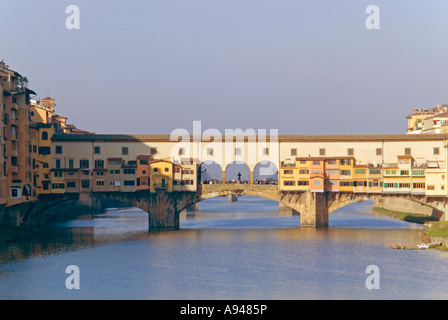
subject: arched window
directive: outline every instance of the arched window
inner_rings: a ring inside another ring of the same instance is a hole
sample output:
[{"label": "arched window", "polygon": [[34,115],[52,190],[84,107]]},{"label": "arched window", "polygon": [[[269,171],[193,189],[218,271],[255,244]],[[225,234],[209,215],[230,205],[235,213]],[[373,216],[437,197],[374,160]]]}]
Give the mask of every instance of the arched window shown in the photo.
[{"label": "arched window", "polygon": [[48,140],[48,132],[47,131],[43,131],[42,134],[42,140]]}]

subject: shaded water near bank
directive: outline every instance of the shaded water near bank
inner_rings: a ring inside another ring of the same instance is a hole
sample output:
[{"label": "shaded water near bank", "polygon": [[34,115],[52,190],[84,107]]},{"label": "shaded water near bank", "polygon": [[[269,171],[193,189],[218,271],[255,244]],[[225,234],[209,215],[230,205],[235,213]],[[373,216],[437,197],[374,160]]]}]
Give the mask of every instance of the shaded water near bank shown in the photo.
[{"label": "shaded water near bank", "polygon": [[[373,202],[362,202],[345,207],[330,214],[330,227],[323,229],[299,228],[299,216],[281,215],[276,202],[260,198],[246,196],[231,204],[226,198],[210,199],[199,204],[199,211],[181,214],[180,231],[147,233],[147,214],[135,208],[112,209],[101,215],[87,215],[75,220],[54,225],[28,239],[0,244],[0,299],[448,299],[448,282],[447,253],[438,251],[392,250],[387,245],[398,242],[413,245],[420,243],[419,234],[424,228],[420,225],[397,220],[372,212]],[[68,265],[77,265],[80,271],[80,289],[67,290],[65,283],[68,276],[65,272]],[[366,289],[366,280],[369,275],[365,269],[370,265],[377,265],[380,271],[380,289]]]}]

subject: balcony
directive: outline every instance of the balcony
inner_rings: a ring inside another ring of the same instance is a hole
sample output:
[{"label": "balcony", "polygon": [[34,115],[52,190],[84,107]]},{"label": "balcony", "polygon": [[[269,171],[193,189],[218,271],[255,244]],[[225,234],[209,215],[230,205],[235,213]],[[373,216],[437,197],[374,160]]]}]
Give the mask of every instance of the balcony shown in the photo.
[{"label": "balcony", "polygon": [[398,168],[398,163],[383,163],[382,166],[384,168]]},{"label": "balcony", "polygon": [[281,162],[281,167],[295,167],[295,163],[287,163]]}]

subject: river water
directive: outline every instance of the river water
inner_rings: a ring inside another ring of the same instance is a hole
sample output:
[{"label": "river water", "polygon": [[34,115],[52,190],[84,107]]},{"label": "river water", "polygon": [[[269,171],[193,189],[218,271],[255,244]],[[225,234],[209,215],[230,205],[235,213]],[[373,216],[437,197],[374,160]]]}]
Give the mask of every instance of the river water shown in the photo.
[{"label": "river water", "polygon": [[[330,214],[330,227],[325,229],[299,228],[299,216],[284,214],[279,210],[277,202],[255,197],[245,196],[230,204],[225,197],[206,200],[199,204],[199,211],[181,214],[180,231],[147,233],[147,214],[135,208],[110,209],[104,214],[93,216],[87,215],[73,221],[58,223],[35,235],[32,239],[0,245],[0,299],[260,299],[264,300],[317,299],[448,299],[448,253],[434,250],[392,250],[387,245],[391,243],[418,244],[422,226],[385,217],[373,212],[371,202],[358,203],[340,209]],[[66,278],[73,276],[65,270],[70,265],[78,266],[80,289],[66,289]],[[371,274],[365,271],[371,264],[378,267],[375,280],[380,289],[367,289],[366,280]]]}]

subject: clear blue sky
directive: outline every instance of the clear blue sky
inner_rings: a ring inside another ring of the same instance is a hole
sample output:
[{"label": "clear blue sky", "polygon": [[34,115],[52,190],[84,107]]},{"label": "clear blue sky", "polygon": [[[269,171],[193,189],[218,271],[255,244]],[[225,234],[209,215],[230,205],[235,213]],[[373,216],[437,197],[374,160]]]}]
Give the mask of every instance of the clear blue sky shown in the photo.
[{"label": "clear blue sky", "polygon": [[[192,131],[192,120],[202,120],[202,128],[233,129],[278,129],[280,133],[314,134],[323,133],[400,133],[406,130],[406,117],[414,107],[433,107],[437,102],[448,103],[448,0],[393,0],[190,0],[124,1],[0,0],[0,57],[15,70],[28,77],[32,89],[42,98],[49,95],[56,99],[57,112],[82,129],[91,129],[98,133],[169,133],[178,127]],[[67,30],[65,8],[72,3],[80,8],[80,30]],[[380,8],[380,30],[367,30],[365,9],[372,3]]]}]

